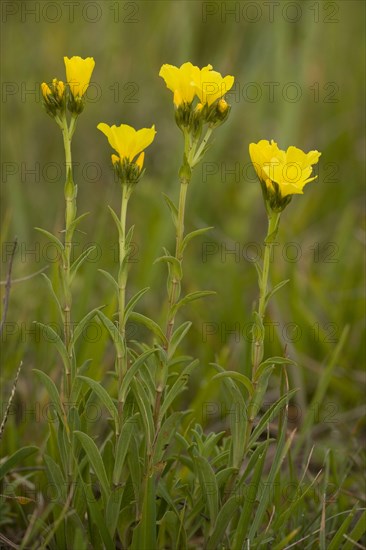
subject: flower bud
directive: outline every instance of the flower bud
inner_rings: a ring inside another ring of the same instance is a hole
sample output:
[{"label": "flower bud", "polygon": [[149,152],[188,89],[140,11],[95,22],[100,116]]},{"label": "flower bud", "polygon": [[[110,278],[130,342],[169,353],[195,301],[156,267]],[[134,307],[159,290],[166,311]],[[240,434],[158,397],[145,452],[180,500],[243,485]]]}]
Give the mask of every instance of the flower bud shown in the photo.
[{"label": "flower bud", "polygon": [[63,82],[58,80],[59,79],[53,78],[51,86],[44,82],[41,85],[41,89],[43,97],[43,103],[47,113],[51,116],[54,117],[60,114],[65,108],[65,87]]}]

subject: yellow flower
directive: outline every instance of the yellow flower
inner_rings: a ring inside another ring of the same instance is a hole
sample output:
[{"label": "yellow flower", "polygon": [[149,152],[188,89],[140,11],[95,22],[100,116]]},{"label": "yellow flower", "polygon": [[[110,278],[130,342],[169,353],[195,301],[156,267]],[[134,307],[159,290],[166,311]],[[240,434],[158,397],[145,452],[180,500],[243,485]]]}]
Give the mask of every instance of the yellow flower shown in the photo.
[{"label": "yellow flower", "polygon": [[[154,139],[156,133],[154,124],[151,128],[144,128],[137,130],[128,125],[122,124],[118,127],[114,125],[110,126],[104,123],[99,123],[97,128],[105,134],[112,148],[117,152],[119,156],[112,155],[112,163],[114,164],[125,161],[136,164],[141,172],[144,160],[144,153],[141,152],[150,145]],[[138,158],[134,160],[139,153],[141,153]]]},{"label": "yellow flower", "polygon": [[211,105],[218,99],[222,98],[232,87],[234,83],[234,77],[229,75],[223,78],[219,72],[211,70],[213,66],[209,65],[206,67],[202,68],[199,72],[195,74],[193,78],[197,96],[198,96],[201,103]]},{"label": "yellow flower", "polygon": [[315,150],[305,153],[301,150],[293,146],[288,147],[287,151],[280,150],[274,141],[262,140],[257,143],[251,143],[249,147],[250,156],[255,169],[260,180],[265,183],[267,190],[277,193],[279,189],[281,197],[285,197],[295,194],[303,194],[303,189],[306,184],[314,180],[317,176],[310,177],[312,174],[312,166],[318,162],[321,153]]},{"label": "yellow flower", "polygon": [[174,94],[174,104],[178,107],[184,103],[191,103],[196,95],[199,97],[201,103],[211,105],[218,99],[224,96],[231,88],[234,82],[234,77],[230,76],[222,77],[220,73],[212,70],[212,65],[208,65],[201,69],[189,62],[187,62],[178,67],[172,65],[164,64],[161,68],[159,74],[165,81],[167,86]]},{"label": "yellow flower", "polygon": [[168,89],[172,91],[174,95],[174,103],[177,108],[184,103],[192,103],[196,93],[194,82],[199,78],[200,69],[189,62],[187,62],[178,67],[167,64],[163,65],[160,70],[159,75],[164,79]]},{"label": "yellow flower", "polygon": [[65,61],[67,81],[74,99],[80,99],[85,93],[89,85],[91,77],[95,64],[94,58],[89,57],[83,60],[80,56],[75,56],[70,59],[68,57],[64,57],[64,63]]}]

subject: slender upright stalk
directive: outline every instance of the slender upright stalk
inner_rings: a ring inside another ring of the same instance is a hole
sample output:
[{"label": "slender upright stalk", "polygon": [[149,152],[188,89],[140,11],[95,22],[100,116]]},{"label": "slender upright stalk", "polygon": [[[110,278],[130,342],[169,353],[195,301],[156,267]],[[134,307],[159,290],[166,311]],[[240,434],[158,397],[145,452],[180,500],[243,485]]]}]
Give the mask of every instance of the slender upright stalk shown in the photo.
[{"label": "slender upright stalk", "polygon": [[128,274],[127,263],[128,249],[128,245],[126,241],[126,230],[127,208],[130,195],[130,191],[127,184],[122,184],[122,195],[120,220],[119,243],[119,261],[118,284],[118,307],[119,331],[124,345],[123,347],[124,351],[122,356],[118,355],[117,360],[118,392],[118,408],[120,419],[121,419],[123,405],[122,401],[121,390],[122,382],[128,368],[128,359],[125,332],[126,319],[125,318],[126,294],[126,289]]},{"label": "slender upright stalk", "polygon": [[[259,280],[259,296],[258,315],[261,321],[263,321],[266,308],[266,300],[268,289],[269,270],[271,259],[273,245],[277,234],[279,221],[280,217],[280,213],[272,212],[268,214],[268,229],[265,244],[264,256],[262,270]],[[255,332],[252,344],[252,355],[253,359],[252,370],[252,378],[254,378],[255,373],[263,357],[264,336],[263,332],[256,329]]]},{"label": "slender upright stalk", "polygon": [[[70,399],[73,385],[76,373],[76,367],[74,347],[72,340],[73,336],[71,314],[72,302],[71,279],[71,265],[72,243],[77,208],[76,203],[77,187],[73,181],[72,164],[71,144],[72,138],[76,125],[77,115],[73,114],[69,126],[66,117],[65,112],[60,121],[60,126],[62,131],[65,153],[66,178],[64,190],[65,202],[65,221],[64,254],[61,267],[62,271],[61,275],[63,290],[63,312],[64,334],[64,342],[67,352],[70,366],[66,372],[66,393],[67,399]],[[68,452],[68,473],[69,486],[71,486],[74,473],[74,469],[73,452]],[[73,448],[73,430],[71,427],[70,434],[70,444]],[[70,493],[70,498],[72,497],[72,493]]]},{"label": "slender upright stalk", "polygon": [[[181,179],[177,221],[176,236],[176,244],[175,257],[181,265],[183,258],[183,254],[182,245],[184,237],[184,227],[185,209],[186,199],[189,182],[185,177]],[[168,299],[168,317],[166,329],[167,349],[168,349],[174,328],[175,318],[174,307],[180,293],[180,283],[181,281],[173,268],[173,276],[170,285]]]},{"label": "slender upright stalk", "polygon": [[66,176],[65,189],[65,236],[64,240],[65,254],[62,267],[63,275],[64,305],[63,303],[64,323],[64,341],[70,361],[71,371],[66,371],[66,391],[67,397],[70,397],[74,374],[74,353],[72,343],[72,336],[71,315],[72,299],[70,273],[73,230],[73,224],[76,214],[76,187],[73,181],[72,172],[72,165],[71,142],[76,124],[76,116],[72,117],[69,128],[65,113],[61,120],[61,124],[65,153]]},{"label": "slender upright stalk", "polygon": [[[268,226],[267,235],[264,242],[265,248],[262,269],[258,274],[259,294],[259,301],[257,313],[258,317],[258,321],[262,324],[265,314],[267,302],[269,271],[273,246],[277,233],[281,213],[270,211],[268,213]],[[260,405],[257,401],[261,399],[261,391],[264,392],[263,388],[259,392],[258,384],[255,375],[258,368],[263,358],[264,352],[264,330],[261,330],[257,323],[255,322],[252,345],[252,375],[251,375],[254,391],[252,396],[248,405],[248,417],[245,442],[245,453],[247,449],[256,413]]]}]

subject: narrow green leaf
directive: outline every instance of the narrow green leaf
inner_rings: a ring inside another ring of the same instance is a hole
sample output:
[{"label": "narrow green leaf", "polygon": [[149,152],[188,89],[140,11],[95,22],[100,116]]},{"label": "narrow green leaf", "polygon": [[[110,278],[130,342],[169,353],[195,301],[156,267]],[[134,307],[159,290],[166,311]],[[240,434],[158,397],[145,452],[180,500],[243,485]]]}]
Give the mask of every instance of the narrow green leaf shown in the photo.
[{"label": "narrow green leaf", "polygon": [[181,262],[176,258],[174,256],[168,255],[163,255],[165,256],[158,257],[154,262],[154,264],[161,262],[166,263],[171,266],[172,272],[178,279],[179,280],[181,280],[183,275],[182,270]]},{"label": "narrow green leaf", "polygon": [[[220,490],[228,481],[233,475],[238,473],[238,469],[234,467],[228,467],[221,470],[216,474],[217,483]],[[220,461],[225,459],[225,463],[226,463],[226,459],[229,455],[229,451],[225,451],[225,453],[219,453],[222,455],[222,459],[220,457]],[[215,459],[211,461],[212,467],[216,461],[219,461],[219,457],[215,457]]]},{"label": "narrow green leaf", "polygon": [[346,517],[333,537],[328,546],[328,550],[338,550],[341,546],[344,541],[343,535],[347,532],[350,525],[357,509],[356,504],[355,506]]},{"label": "narrow green leaf", "polygon": [[366,531],[366,512],[365,509],[354,527],[347,537],[344,533],[342,538],[347,540],[341,550],[354,550],[354,544],[360,541]]},{"label": "narrow green leaf", "polygon": [[9,457],[2,462],[0,466],[0,481],[4,478],[6,474],[19,464],[22,464],[23,461],[33,454],[38,451],[38,447],[34,446],[26,446],[18,450]]},{"label": "narrow green leaf", "polygon": [[[300,492],[299,496],[277,516],[277,518],[273,524],[274,531],[281,528],[281,526],[285,525],[288,518],[294,514],[297,508],[302,501],[306,495],[312,488],[315,484],[321,474],[321,470],[318,473],[306,489]],[[340,547],[337,546],[332,549],[336,550]],[[328,550],[331,548],[328,546]],[[341,541],[342,534],[340,538]]]},{"label": "narrow green leaf", "polygon": [[155,475],[147,476],[143,500],[143,505],[141,519],[140,523],[135,528],[132,541],[131,550],[152,550],[156,548],[156,513],[155,490]]},{"label": "narrow green leaf", "polygon": [[101,307],[105,306],[101,306],[97,308],[95,308],[85,315],[85,316],[77,325],[74,331],[72,338],[72,345],[74,345],[82,334],[86,326],[97,314]]},{"label": "narrow green leaf", "polygon": [[214,291],[196,291],[191,293],[190,293],[180,300],[175,304],[173,310],[175,314],[181,307],[182,307],[193,301],[209,296],[215,295],[217,293]]},{"label": "narrow green leaf", "polygon": [[100,382],[94,380],[88,377],[79,375],[77,378],[83,381],[94,391],[105,406],[111,415],[115,424],[116,428],[118,427],[118,412],[116,407],[112,399],[106,389],[102,386]]},{"label": "narrow green leaf", "polygon": [[70,280],[72,281],[74,278],[77,272],[82,265],[87,259],[92,252],[97,248],[94,245],[89,247],[75,260],[71,266],[70,271]]},{"label": "narrow green leaf", "polygon": [[253,314],[254,319],[254,323],[252,328],[253,334],[253,338],[256,340],[262,340],[263,342],[265,335],[265,330],[262,319],[256,311],[254,311]]},{"label": "narrow green leaf", "polygon": [[298,390],[296,389],[291,390],[284,395],[269,408],[261,417],[256,427],[253,431],[250,438],[249,443],[250,448],[257,440],[262,433],[266,428],[269,422],[273,421],[273,420],[285,405]]},{"label": "narrow green leaf", "polygon": [[115,461],[112,480],[115,486],[122,482],[122,472],[124,464],[127,454],[132,433],[136,429],[138,417],[140,415],[136,414],[128,419],[124,422],[116,446]]},{"label": "narrow green leaf", "polygon": [[134,307],[136,304],[146,292],[150,290],[150,286],[145,288],[139,291],[131,298],[126,306],[125,311],[125,319],[127,323],[127,321],[131,312],[132,312]]},{"label": "narrow green leaf", "polygon": [[279,357],[272,357],[265,360],[265,361],[260,364],[255,374],[254,378],[256,381],[260,379],[263,374],[274,365],[290,365],[297,366],[297,363],[291,359]]},{"label": "narrow green leaf", "polygon": [[166,448],[177,431],[182,419],[184,415],[188,414],[189,411],[177,411],[168,416],[159,431],[155,446],[155,449],[153,459],[154,464],[161,462]]},{"label": "narrow green leaf", "polygon": [[252,383],[249,378],[244,375],[243,374],[236,371],[224,371],[226,372],[222,372],[215,375],[212,380],[216,380],[218,379],[227,377],[233,380],[235,380],[241,383],[247,390],[250,396],[252,396],[254,391],[254,387]]},{"label": "narrow green leaf", "polygon": [[108,208],[111,214],[117,228],[118,232],[120,238],[123,238],[123,229],[120,221],[114,210],[108,204]]},{"label": "narrow green leaf", "polygon": [[41,327],[47,336],[48,341],[54,343],[62,359],[66,372],[71,372],[71,366],[70,360],[65,346],[59,335],[49,326],[39,322],[34,322],[37,326]]},{"label": "narrow green leaf", "polygon": [[176,329],[173,334],[169,345],[168,356],[168,358],[171,358],[174,354],[178,346],[189,330],[192,325],[192,322],[188,321],[186,322],[185,322]]},{"label": "narrow green leaf", "polygon": [[131,383],[131,385],[141,416],[144,425],[145,431],[145,436],[147,448],[150,448],[152,441],[153,441],[155,432],[154,427],[154,422],[151,407],[146,393],[144,387],[138,379],[134,378]]},{"label": "narrow green leaf", "polygon": [[44,235],[51,241],[55,244],[62,257],[64,258],[64,246],[60,240],[54,235],[46,230],[38,227],[35,227],[35,229]]},{"label": "narrow green leaf", "polygon": [[64,317],[64,313],[63,312],[62,307],[57,296],[55,292],[51,281],[48,276],[44,273],[41,273],[42,276],[46,282],[48,288],[51,295],[57,306],[58,311],[61,319],[63,322]]},{"label": "narrow green leaf", "polygon": [[283,461],[288,452],[295,434],[295,430],[286,441],[287,422],[284,422],[281,427],[281,431],[278,437],[276,450],[267,479],[260,497],[257,509],[249,531],[248,537],[251,543],[259,531],[265,513],[270,501],[271,495],[273,492],[272,488]]},{"label": "narrow green leaf", "polygon": [[98,271],[104,275],[109,281],[112,285],[114,289],[118,296],[119,287],[118,289],[118,283],[110,273],[102,269],[98,269]]},{"label": "narrow green leaf", "polygon": [[262,405],[264,396],[267,390],[269,380],[273,372],[274,366],[269,367],[262,375],[260,379],[257,384],[256,390],[249,404],[248,411],[248,415],[250,420],[254,420],[260,409]]},{"label": "narrow green leaf", "polygon": [[170,211],[173,221],[175,227],[177,227],[178,211],[177,207],[175,205],[171,200],[166,194],[162,193],[163,195],[163,197]]},{"label": "narrow green leaf", "polygon": [[129,318],[129,322],[135,322],[141,324],[145,326],[157,336],[162,345],[166,345],[167,341],[165,336],[158,324],[149,318],[139,313],[135,312],[131,312]]},{"label": "narrow green leaf", "polygon": [[107,502],[105,516],[108,530],[112,538],[115,535],[117,528],[119,517],[121,510],[121,504],[124,491],[124,486],[119,486],[117,487],[113,487],[112,491],[109,497]]},{"label": "narrow green leaf", "polygon": [[126,375],[123,379],[121,389],[120,391],[121,395],[121,399],[124,404],[128,391],[130,387],[132,381],[134,377],[140,368],[147,359],[149,357],[153,354],[158,352],[158,349],[150,349],[145,352],[138,357],[130,367],[127,371]]},{"label": "narrow green leaf", "polygon": [[207,227],[192,231],[185,236],[182,243],[182,251],[184,251],[186,247],[192,239],[198,236],[202,235],[208,231],[215,228],[212,226],[208,227]]},{"label": "narrow green leaf", "polygon": [[258,445],[252,453],[245,468],[245,469],[238,482],[236,488],[239,494],[241,494],[241,490],[240,488],[249,477],[254,469],[257,463],[259,458],[262,454],[264,447],[266,447],[274,440],[268,439],[258,444]]},{"label": "narrow green leaf", "polygon": [[199,364],[199,360],[197,358],[184,368],[171,388],[168,390],[161,407],[159,417],[161,421],[169,408],[176,398],[184,389],[189,378],[189,376],[193,369]]},{"label": "narrow green leaf", "polygon": [[301,527],[297,527],[297,528],[293,530],[278,543],[273,549],[274,550],[283,550],[287,547],[294,537],[298,534],[301,529]]},{"label": "narrow green leaf", "polygon": [[77,225],[79,225],[81,221],[89,215],[89,212],[86,212],[77,217],[70,225],[69,227],[69,231],[72,232],[76,229]]},{"label": "narrow green leaf", "polygon": [[222,542],[226,530],[229,524],[238,508],[239,503],[237,495],[234,495],[227,500],[220,510],[218,515],[211,535],[208,541],[207,546],[207,550],[216,550]]},{"label": "narrow green leaf", "polygon": [[[247,415],[246,404],[241,389],[237,386],[236,382],[227,377],[223,377],[223,382],[231,396],[232,408],[230,411],[230,424],[232,437],[230,465],[237,469],[242,462],[245,447],[247,424]],[[212,366],[221,373],[228,372],[216,363],[211,363]]]},{"label": "narrow green leaf", "polygon": [[37,369],[33,369],[33,371],[39,378],[46,388],[50,398],[51,402],[55,407],[58,415],[61,421],[64,422],[65,415],[58,390],[55,384],[51,378],[47,374],[42,371]]},{"label": "narrow green leaf", "polygon": [[126,248],[128,249],[130,246],[133,236],[135,226],[133,224],[128,230],[127,232],[125,242],[126,240]]},{"label": "narrow green leaf", "polygon": [[261,267],[259,263],[260,262],[254,261],[253,263],[258,275],[258,279],[261,280],[262,280],[263,272]]},{"label": "narrow green leaf", "polygon": [[[139,457],[141,452],[137,433],[133,433],[130,442],[130,446],[127,457],[128,469],[130,477],[128,482],[130,486],[129,489],[129,494],[128,501],[136,500],[136,502],[140,502],[140,493],[142,485],[142,479],[143,475],[142,470],[142,464],[140,464],[140,460],[136,460],[136,457]],[[140,428],[139,432],[140,434],[142,430]]]},{"label": "narrow green leaf", "polygon": [[93,469],[100,483],[105,502],[106,503],[110,494],[110,489],[108,480],[103,461],[97,446],[91,437],[81,431],[75,430],[74,433],[79,440],[83,447],[88,457],[89,462]]},{"label": "narrow green leaf", "polygon": [[219,508],[219,495],[216,477],[214,471],[206,458],[200,455],[199,455],[197,451],[194,454],[194,461],[197,468],[202,492],[205,496],[205,500],[207,505],[207,509],[210,520],[210,535],[213,532]]},{"label": "narrow green leaf", "polygon": [[262,449],[262,453],[260,454],[250,483],[247,487],[246,495],[241,512],[238,524],[235,532],[232,546],[232,550],[242,550],[243,544],[248,537],[248,530],[254,506],[255,501],[260,500],[260,496],[258,496],[258,490],[262,475],[263,468],[268,448],[268,444]]},{"label": "narrow green leaf", "polygon": [[49,482],[54,484],[54,486],[60,493],[59,495],[62,499],[60,503],[67,500],[67,494],[66,490],[67,486],[67,482],[64,477],[61,470],[60,466],[56,463],[52,457],[44,453],[43,458],[46,465],[46,469],[48,474]]},{"label": "narrow green leaf", "polygon": [[[101,512],[101,503],[96,500],[95,496],[92,491],[90,482],[86,482],[85,483],[79,470],[78,480],[80,478],[85,495],[85,499],[87,503],[90,513],[90,517],[95,527],[95,532],[99,539],[99,535],[103,543],[103,550],[115,550],[115,545],[109,532],[107,525]],[[93,541],[93,547],[95,547],[97,540]]]},{"label": "narrow green leaf", "polygon": [[287,279],[283,281],[274,286],[272,290],[267,293],[265,300],[265,302],[267,305],[269,301],[273,295],[290,281],[290,279]]},{"label": "narrow green leaf", "polygon": [[117,354],[123,356],[125,352],[125,348],[123,340],[119,331],[115,324],[101,311],[98,309],[97,314],[103,324],[109,333],[112,340],[116,348]]}]

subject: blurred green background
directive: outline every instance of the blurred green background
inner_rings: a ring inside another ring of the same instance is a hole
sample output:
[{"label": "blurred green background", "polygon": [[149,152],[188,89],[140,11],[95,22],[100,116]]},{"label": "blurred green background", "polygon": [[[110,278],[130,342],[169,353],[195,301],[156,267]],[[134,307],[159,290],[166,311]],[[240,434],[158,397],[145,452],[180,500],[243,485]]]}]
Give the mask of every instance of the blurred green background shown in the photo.
[{"label": "blurred green background", "polygon": [[[352,438],[361,415],[364,387],[363,366],[364,356],[363,245],[364,163],[364,2],[347,0],[334,2],[201,2],[197,1],[77,2],[2,2],[2,200],[2,280],[6,275],[10,243],[16,234],[20,242],[12,271],[15,278],[25,277],[48,265],[49,277],[57,271],[51,250],[33,227],[39,226],[59,235],[63,227],[64,155],[60,130],[42,109],[39,84],[55,77],[65,79],[63,56],[94,56],[96,64],[85,110],[79,120],[73,143],[79,213],[90,212],[76,236],[78,254],[89,243],[97,243],[98,258],[86,263],[74,286],[74,321],[81,319],[90,308],[106,303],[108,314],[115,311],[110,285],[98,271],[98,267],[116,273],[116,233],[106,205],[119,209],[120,191],[111,169],[109,144],[95,126],[100,122],[115,124],[126,123],[138,128],[156,124],[157,137],[146,153],[146,173],[130,201],[129,224],[135,223],[135,251],[130,271],[129,296],[146,285],[151,288],[137,310],[162,323],[166,273],[163,264],[152,265],[164,246],[174,249],[174,231],[162,194],[178,199],[177,171],[182,157],[182,136],[174,121],[172,95],[158,75],[162,63],[179,65],[188,60],[200,66],[210,64],[223,75],[234,74],[237,84],[227,98],[233,107],[228,121],[215,132],[215,140],[202,165],[196,168],[189,191],[186,230],[215,226],[206,236],[194,241],[187,250],[184,267],[184,292],[212,288],[218,296],[193,303],[181,312],[180,319],[194,321],[183,351],[201,359],[185,406],[196,408],[197,420],[204,423],[203,403],[225,399],[221,388],[208,382],[213,372],[208,364],[218,358],[228,369],[245,371],[250,344],[248,328],[257,294],[256,274],[251,258],[261,245],[267,227],[260,187],[249,164],[248,143],[262,139],[274,139],[284,150],[290,145],[322,151],[317,180],[307,186],[303,197],[295,197],[283,215],[271,275],[274,284],[287,277],[292,281],[279,292],[269,310],[268,356],[288,353],[300,366],[290,371],[291,384],[301,388],[297,398],[303,412],[346,324],[351,330],[336,365],[318,420],[320,434],[334,447]],[[60,367],[54,348],[34,331],[33,320],[56,324],[57,316],[41,276],[13,285],[2,345],[2,396],[6,401],[19,360],[24,362],[16,399],[30,407],[38,400],[46,400],[46,393],[33,378],[32,367],[42,369],[56,377]],[[111,383],[105,373],[113,367],[113,349],[104,332],[100,338],[96,329],[80,345],[80,361],[92,356],[91,375]],[[19,422],[19,414],[11,416],[9,423],[19,429],[5,431],[9,450],[43,435],[43,422],[29,430],[29,422]],[[138,327],[130,327],[130,338],[151,337]]]}]

